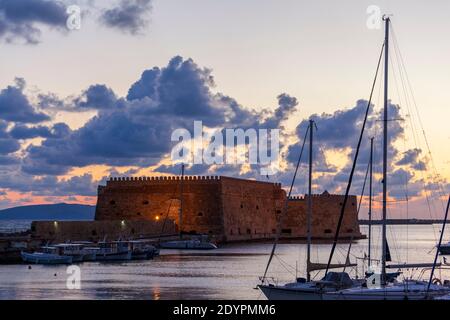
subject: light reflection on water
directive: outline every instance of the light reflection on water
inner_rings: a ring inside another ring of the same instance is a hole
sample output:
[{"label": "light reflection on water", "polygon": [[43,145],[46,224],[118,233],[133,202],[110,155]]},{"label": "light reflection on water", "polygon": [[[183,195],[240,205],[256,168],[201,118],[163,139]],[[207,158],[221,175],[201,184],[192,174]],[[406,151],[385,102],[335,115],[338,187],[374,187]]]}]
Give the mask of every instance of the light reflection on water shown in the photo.
[{"label": "light reflection on water", "polygon": [[[214,251],[186,251],[162,250],[161,256],[153,260],[109,263],[92,262],[80,264],[82,275],[81,290],[67,290],[66,285],[66,266],[47,266],[33,265],[31,270],[27,265],[0,265],[0,299],[186,299],[262,299],[260,292],[254,288],[263,273],[272,244],[268,243],[226,245]],[[393,226],[389,228],[388,237],[393,259],[397,262],[433,262],[434,249],[440,226],[422,225],[413,226]],[[280,283],[293,280],[296,275],[304,277],[306,248],[305,244],[283,243],[278,246],[277,255],[272,264],[269,275],[277,278]],[[313,261],[326,262],[330,249],[330,244],[317,244],[312,247]],[[353,244],[351,261],[355,261],[355,256],[362,257],[367,250],[367,240],[360,240]],[[379,227],[374,230],[373,255],[378,257],[380,252]],[[339,244],[335,261],[344,262],[348,244]],[[357,270],[351,270],[351,274],[362,273],[361,263]],[[437,277],[450,278],[450,274],[438,273]],[[407,274],[419,275],[417,270],[409,270]],[[367,228],[361,227],[362,231],[366,233]],[[320,278],[320,273],[315,277]]]}]

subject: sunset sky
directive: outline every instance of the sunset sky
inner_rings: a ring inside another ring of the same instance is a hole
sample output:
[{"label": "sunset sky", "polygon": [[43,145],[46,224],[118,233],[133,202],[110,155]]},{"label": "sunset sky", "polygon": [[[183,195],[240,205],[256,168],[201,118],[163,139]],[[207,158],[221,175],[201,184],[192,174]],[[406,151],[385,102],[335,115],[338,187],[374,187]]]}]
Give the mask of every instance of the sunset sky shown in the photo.
[{"label": "sunset sky", "polygon": [[[110,176],[127,175],[134,176],[178,174],[181,168],[170,161],[171,133],[176,128],[193,129],[193,120],[201,120],[207,128],[280,128],[282,132],[282,171],[268,179],[289,186],[309,117],[313,118],[318,126],[315,159],[314,192],[344,193],[358,136],[384,35],[384,29],[369,29],[367,7],[374,5],[391,14],[394,36],[391,54],[390,115],[395,121],[390,122],[390,165],[388,178],[391,216],[433,218],[442,217],[444,196],[450,191],[450,39],[450,4],[449,0],[415,1],[374,1],[352,0],[343,1],[257,0],[115,0],[0,0],[0,209],[25,204],[66,202],[95,204],[97,185]],[[364,139],[352,193],[360,195],[367,164],[370,136],[376,136],[375,175],[375,206],[379,207],[381,184],[381,118],[382,88],[377,84],[367,130]],[[186,173],[196,175],[224,175],[268,181],[256,167],[195,165],[187,168]],[[66,7],[77,4],[82,10],[81,29],[68,30]],[[306,193],[307,169],[305,156],[296,186],[296,193]],[[367,211],[364,206],[359,216],[365,217]],[[399,53],[405,68],[399,68]]]}]

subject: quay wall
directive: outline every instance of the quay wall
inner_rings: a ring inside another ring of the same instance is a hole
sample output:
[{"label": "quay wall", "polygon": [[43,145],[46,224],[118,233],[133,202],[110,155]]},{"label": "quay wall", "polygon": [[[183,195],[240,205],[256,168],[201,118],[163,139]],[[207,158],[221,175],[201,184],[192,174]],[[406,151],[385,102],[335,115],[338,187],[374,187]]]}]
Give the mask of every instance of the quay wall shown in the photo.
[{"label": "quay wall", "polygon": [[157,237],[161,235],[168,235],[175,234],[179,231],[173,220],[166,221],[164,225],[164,234],[160,233],[163,227],[163,221],[141,221],[119,220],[110,220],[108,221],[33,221],[31,228],[31,238],[44,239],[54,242],[77,241],[91,241],[95,242],[106,238],[107,240],[130,239],[152,237]]}]

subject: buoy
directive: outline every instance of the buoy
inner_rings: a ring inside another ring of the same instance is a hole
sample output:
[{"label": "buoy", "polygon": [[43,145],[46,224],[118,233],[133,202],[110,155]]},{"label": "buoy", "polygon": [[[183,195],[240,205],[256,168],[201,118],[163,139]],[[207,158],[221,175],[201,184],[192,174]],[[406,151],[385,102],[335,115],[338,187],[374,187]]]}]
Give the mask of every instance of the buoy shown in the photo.
[{"label": "buoy", "polygon": [[29,265],[28,268],[30,271],[32,269],[31,265]]}]

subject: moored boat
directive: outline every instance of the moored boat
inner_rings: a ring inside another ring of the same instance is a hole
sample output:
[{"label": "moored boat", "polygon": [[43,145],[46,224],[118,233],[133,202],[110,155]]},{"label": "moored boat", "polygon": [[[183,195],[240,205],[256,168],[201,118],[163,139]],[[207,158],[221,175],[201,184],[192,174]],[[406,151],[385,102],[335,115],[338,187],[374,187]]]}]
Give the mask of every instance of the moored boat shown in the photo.
[{"label": "moored boat", "polygon": [[22,250],[21,255],[23,262],[38,264],[70,264],[74,261],[71,256],[67,256],[60,254],[60,249],[52,246],[45,246],[40,249],[43,251],[38,251],[31,253],[23,252]]},{"label": "moored boat", "polygon": [[142,240],[131,240],[127,242],[132,253],[131,258],[133,260],[142,260],[151,259],[155,256],[159,254],[159,250],[155,247],[147,242]]},{"label": "moored boat", "polygon": [[[386,234],[388,192],[387,194],[388,153],[388,103],[389,99],[388,92],[388,87],[389,45],[389,32],[391,22],[389,16],[382,16],[385,23],[385,38],[383,46],[385,63],[384,66],[384,105],[383,134],[384,138],[383,147],[383,178],[382,219],[381,252],[381,270],[375,278],[376,283],[367,281],[364,285],[341,290],[337,292],[324,293],[323,298],[327,300],[426,300],[448,295],[450,291],[449,281],[445,279],[443,285],[441,280],[433,278],[435,269],[441,265],[437,260],[439,252],[442,252],[442,240],[448,216],[450,201],[450,196],[448,201],[440,237],[433,263],[432,264],[422,263],[387,265],[386,262],[391,260]],[[389,282],[389,275],[386,271],[387,268],[426,268],[431,266],[431,273],[428,281],[424,281],[420,279],[405,279],[398,281]]]},{"label": "moored boat", "polygon": [[[405,263],[388,265],[385,263],[391,261],[390,252],[387,240],[388,185],[389,149],[388,121],[392,121],[388,116],[389,104],[388,85],[389,71],[389,42],[390,18],[386,15],[382,18],[385,22],[385,39],[378,63],[376,74],[367,106],[364,120],[354,158],[344,200],[341,206],[341,210],[331,251],[325,270],[325,278],[331,273],[327,272],[332,266],[331,262],[338,242],[348,196],[350,190],[367,119],[370,109],[372,97],[376,82],[381,60],[384,52],[384,95],[383,122],[383,157],[382,198],[381,249],[380,270],[366,273],[367,278],[358,283],[357,279],[352,279],[353,285],[349,282],[347,287],[335,290],[322,290],[313,282],[309,282],[309,251],[310,242],[308,238],[307,257],[307,268],[308,280],[301,283],[293,283],[282,286],[267,285],[264,283],[269,265],[275,251],[277,237],[265,272],[262,283],[259,287],[268,299],[351,300],[427,300],[450,295],[450,280],[442,281],[434,277],[435,270],[442,265],[438,261],[438,253],[445,254],[450,253],[450,243],[442,246],[442,241],[450,207],[450,195],[448,200],[439,241],[433,263]],[[386,272],[387,268],[396,269],[422,269],[431,268],[430,276],[428,281],[423,281],[421,277],[414,279],[408,278],[398,281],[401,272]],[[371,221],[372,182],[372,162],[373,140],[371,138],[371,151],[370,160],[366,175],[370,172],[369,221]],[[370,248],[371,248],[371,222],[369,226],[369,270],[373,270]],[[311,185],[311,168],[310,170],[310,187]],[[309,225],[307,229],[309,239]],[[364,188],[361,198],[364,194]]]},{"label": "moored boat", "polygon": [[80,243],[63,243],[61,244],[55,244],[54,247],[59,248],[62,255],[67,256],[71,256],[72,258],[72,262],[96,261],[96,251],[85,248],[85,245]]},{"label": "moored boat", "polygon": [[85,248],[96,252],[96,261],[110,261],[131,260],[132,252],[124,242],[117,241],[111,242],[107,242],[103,241],[98,243],[98,247],[91,247]]},{"label": "moored boat", "polygon": [[200,250],[210,250],[217,249],[216,245],[210,242],[197,239],[187,239],[185,240],[176,240],[164,242],[160,243],[160,248],[165,249],[178,249],[183,250],[181,249]]},{"label": "moored boat", "polygon": [[428,282],[416,280],[405,280],[400,282],[391,283],[381,287],[375,288],[367,288],[367,286],[354,287],[334,292],[327,292],[322,297],[323,300],[432,300],[442,296],[448,295],[450,287],[443,285],[431,284],[428,289]]},{"label": "moored boat", "polygon": [[322,300],[325,293],[336,292],[345,288],[350,288],[363,283],[360,281],[352,280],[346,272],[329,272],[321,281],[307,281],[303,278],[298,279],[297,282],[289,283],[281,286],[272,284],[264,285],[258,285],[258,288],[261,290],[268,300]]}]

